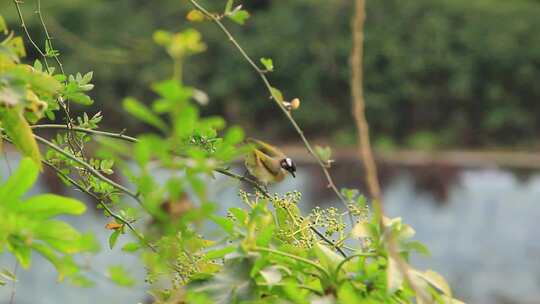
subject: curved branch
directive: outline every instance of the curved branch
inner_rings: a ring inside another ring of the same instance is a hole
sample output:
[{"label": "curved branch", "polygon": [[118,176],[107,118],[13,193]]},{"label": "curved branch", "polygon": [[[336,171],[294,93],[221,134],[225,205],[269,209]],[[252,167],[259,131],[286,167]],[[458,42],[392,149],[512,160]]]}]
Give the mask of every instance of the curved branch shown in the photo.
[{"label": "curved branch", "polygon": [[36,139],[36,140],[44,144],[73,161],[77,163],[83,167],[96,177],[100,179],[122,192],[131,197],[135,200],[142,205],[142,203],[138,195],[125,187],[113,181],[105,176],[95,169],[89,164],[66,151],[59,147],[53,143],[37,135],[33,135]]},{"label": "curved branch", "polygon": [[78,189],[92,198],[109,214],[121,223],[125,225],[135,234],[138,239],[142,242],[154,252],[157,252],[157,250],[152,244],[148,243],[142,234],[136,230],[136,228],[128,221],[121,216],[117,214],[108,207],[103,201],[100,197],[84,188],[84,187],[72,178],[64,173],[51,163],[46,160],[42,160],[42,162],[56,172],[56,173],[69,182]]},{"label": "curved branch", "polygon": [[317,269],[328,278],[330,278],[331,277],[329,272],[324,268],[320,265],[312,261],[302,257],[298,256],[285,252],[269,248],[263,247],[255,247],[251,250],[262,252],[265,252],[274,254],[290,258],[295,260],[312,266]]},{"label": "curved branch", "polygon": [[90,129],[79,127],[74,127],[76,126],[70,127],[65,125],[57,124],[42,124],[40,125],[32,125],[31,128],[34,129],[61,129],[70,130],[83,133],[98,135],[103,136],[120,139],[130,142],[135,143],[139,141],[136,138],[129,136],[123,134],[122,132],[118,133],[109,132],[101,131]]}]

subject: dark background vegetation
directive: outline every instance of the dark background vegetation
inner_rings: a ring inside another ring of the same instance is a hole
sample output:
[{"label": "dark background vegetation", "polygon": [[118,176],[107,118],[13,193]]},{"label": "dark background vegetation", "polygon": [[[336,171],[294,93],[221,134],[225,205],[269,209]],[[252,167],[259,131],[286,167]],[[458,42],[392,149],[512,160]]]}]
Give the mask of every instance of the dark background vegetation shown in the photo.
[{"label": "dark background vegetation", "polygon": [[[376,147],[455,148],[518,147],[531,150],[537,147],[540,122],[540,0],[414,0],[367,1],[367,15],[365,53],[365,80],[367,111]],[[294,112],[296,117],[310,137],[328,139],[337,144],[354,144],[355,134],[350,108],[348,56],[350,48],[350,23],[352,1],[298,0],[284,1],[244,1],[244,5],[256,18],[249,19],[245,27],[230,24],[235,36],[255,58],[272,57],[276,70],[270,77],[289,99],[300,97],[303,110]],[[171,63],[165,52],[152,42],[152,33],[159,28],[175,32],[191,26],[184,17],[189,6],[186,1],[85,0],[43,0],[42,9],[68,72],[93,70],[97,89],[93,91],[96,109],[104,109],[106,124],[110,127],[127,127],[132,132],[142,130],[121,110],[121,101],[127,94],[143,98],[152,93],[146,89],[151,82],[171,75]],[[266,98],[261,82],[214,25],[195,25],[202,32],[209,51],[191,58],[184,73],[185,81],[207,92],[212,100],[204,111],[208,114],[223,114],[229,122],[238,124],[260,133],[251,135],[285,140],[294,138],[289,126],[271,117],[279,114]],[[40,28],[32,14],[35,9],[31,1],[22,6],[31,31],[37,38]],[[18,22],[11,2],[3,0],[0,10],[14,29]],[[225,1],[204,1],[221,11]]]}]

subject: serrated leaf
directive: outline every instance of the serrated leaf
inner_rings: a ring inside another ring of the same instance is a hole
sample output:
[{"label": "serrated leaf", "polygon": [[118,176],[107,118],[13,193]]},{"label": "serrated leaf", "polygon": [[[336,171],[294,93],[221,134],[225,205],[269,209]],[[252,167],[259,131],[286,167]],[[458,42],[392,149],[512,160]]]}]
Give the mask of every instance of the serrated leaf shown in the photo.
[{"label": "serrated leaf", "polygon": [[82,78],[80,82],[80,84],[87,84],[92,80],[93,76],[93,71],[89,71],[91,72],[86,73]]},{"label": "serrated leaf", "polygon": [[274,69],[273,60],[271,58],[267,58],[263,57],[264,58],[260,58],[261,63],[262,63],[267,71],[273,71]]}]

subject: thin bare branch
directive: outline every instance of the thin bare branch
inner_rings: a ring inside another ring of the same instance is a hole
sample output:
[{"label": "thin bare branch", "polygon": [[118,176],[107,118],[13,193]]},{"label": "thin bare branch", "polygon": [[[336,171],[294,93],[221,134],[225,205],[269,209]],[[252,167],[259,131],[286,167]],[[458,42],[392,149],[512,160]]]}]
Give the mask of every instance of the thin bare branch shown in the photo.
[{"label": "thin bare branch", "polygon": [[137,142],[137,139],[133,137],[125,135],[121,132],[117,133],[101,131],[97,130],[84,128],[80,127],[73,127],[69,128],[68,126],[60,124],[41,124],[39,125],[32,125],[31,128],[34,129],[61,129],[68,130],[70,129],[74,131],[84,133],[91,134],[113,138],[119,139],[134,143]]},{"label": "thin bare branch", "polygon": [[[280,101],[275,98],[272,92],[273,87],[265,74],[265,70],[260,69],[236,40],[220,20],[217,16],[211,13],[194,0],[188,0],[196,9],[200,11],[218,25],[218,26],[225,34],[230,42],[234,45],[244,58],[260,77],[265,85],[270,95],[271,99],[275,102],[291,124],[301,139],[309,153],[314,157],[321,168],[328,182],[328,187],[332,189],[343,204],[348,210],[348,202],[338,189],[335,184],[325,164],[318,156],[305,136],[304,133],[290,113]],[[352,216],[350,216],[351,222],[352,220]]]}]

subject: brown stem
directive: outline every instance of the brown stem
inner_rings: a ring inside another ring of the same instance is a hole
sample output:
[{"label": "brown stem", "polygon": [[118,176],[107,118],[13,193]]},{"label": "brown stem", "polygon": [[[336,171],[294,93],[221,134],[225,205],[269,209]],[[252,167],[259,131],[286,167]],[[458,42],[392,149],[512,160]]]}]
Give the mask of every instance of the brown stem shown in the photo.
[{"label": "brown stem", "polygon": [[359,153],[364,166],[365,173],[368,189],[371,196],[380,203],[382,203],[381,196],[380,187],[378,179],[377,170],[372,151],[369,134],[369,127],[365,113],[365,102],[363,94],[363,74],[362,70],[363,60],[363,50],[364,36],[363,31],[365,19],[365,0],[355,0],[355,12],[352,24],[352,35],[353,43],[350,57],[351,73],[351,91],[353,106],[353,111],[356,124],[358,131]]},{"label": "brown stem", "polygon": [[387,243],[389,256],[395,260],[400,271],[407,282],[415,292],[416,296],[422,299],[426,303],[430,303],[429,299],[425,299],[425,294],[412,279],[409,270],[409,266],[405,260],[399,255],[397,241],[393,234],[391,229],[387,230],[383,222],[383,206],[379,182],[377,174],[377,168],[374,159],[370,142],[369,131],[369,127],[365,113],[365,102],[363,92],[363,72],[362,68],[363,62],[364,26],[366,17],[365,10],[365,0],[355,0],[355,7],[354,16],[351,24],[352,36],[352,48],[350,57],[351,73],[351,93],[355,120],[358,131],[359,153],[363,163],[369,192],[381,213],[379,224],[383,233],[388,232],[389,237]]}]

